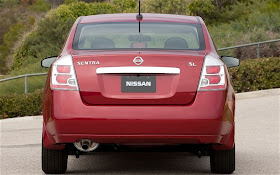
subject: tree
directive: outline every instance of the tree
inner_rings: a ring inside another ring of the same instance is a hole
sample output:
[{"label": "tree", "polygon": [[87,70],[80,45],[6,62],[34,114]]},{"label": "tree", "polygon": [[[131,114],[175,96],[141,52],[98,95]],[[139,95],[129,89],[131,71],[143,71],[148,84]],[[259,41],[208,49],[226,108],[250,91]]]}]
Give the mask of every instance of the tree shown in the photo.
[{"label": "tree", "polygon": [[196,16],[201,16],[206,22],[210,22],[208,21],[211,20],[215,19],[217,14],[217,10],[213,3],[213,0],[193,0],[188,4],[188,8],[190,12],[190,14]]},{"label": "tree", "polygon": [[33,10],[37,12],[45,12],[49,10],[50,8],[50,4],[47,3],[46,0],[38,0],[31,6],[32,10]]},{"label": "tree", "polygon": [[69,4],[78,2],[78,0],[65,0],[64,3],[65,4]]},{"label": "tree", "polygon": [[119,12],[125,12],[130,10],[128,9],[134,9],[136,7],[136,3],[135,0],[114,0],[113,3],[115,5]]},{"label": "tree", "polygon": [[148,0],[150,1],[145,1],[142,3],[143,11],[149,13],[159,13],[174,14],[178,14],[185,15],[187,12],[187,5],[188,1],[184,0]]}]

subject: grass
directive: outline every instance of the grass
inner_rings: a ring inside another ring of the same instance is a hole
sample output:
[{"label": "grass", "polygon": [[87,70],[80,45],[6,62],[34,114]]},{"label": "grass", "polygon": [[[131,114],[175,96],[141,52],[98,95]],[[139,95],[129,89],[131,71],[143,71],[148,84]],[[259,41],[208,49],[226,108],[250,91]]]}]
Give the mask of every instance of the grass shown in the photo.
[{"label": "grass", "polygon": [[[1,82],[0,92],[0,96],[2,95],[11,94],[15,94],[13,93],[19,94],[23,94],[25,91],[25,79],[23,78],[19,78],[21,79],[17,79],[4,82]],[[42,89],[44,86],[46,80],[46,76],[38,76],[34,77],[28,77],[28,92],[33,92],[37,90],[38,89]]]},{"label": "grass", "polygon": [[[16,93],[17,94],[23,94],[25,90],[24,91],[25,86],[25,82],[24,78],[20,78],[18,79],[2,82],[0,82],[0,96],[4,96],[3,95]],[[39,58],[38,60],[34,60],[34,62],[30,64],[28,63],[21,69],[11,71],[10,75],[8,76],[1,76],[0,79],[8,78],[9,77],[13,77],[18,75],[34,73],[39,73],[46,72],[49,70],[45,68],[42,68],[41,66]],[[42,75],[44,76],[28,77],[28,92],[33,92],[37,90],[38,89],[42,89],[44,86],[46,80],[46,76]]]}]

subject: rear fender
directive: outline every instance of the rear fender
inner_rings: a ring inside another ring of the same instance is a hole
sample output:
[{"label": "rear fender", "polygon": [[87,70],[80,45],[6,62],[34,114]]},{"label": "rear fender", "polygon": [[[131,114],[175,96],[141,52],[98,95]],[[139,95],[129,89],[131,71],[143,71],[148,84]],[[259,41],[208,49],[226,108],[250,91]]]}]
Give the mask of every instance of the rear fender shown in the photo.
[{"label": "rear fender", "polygon": [[50,149],[61,150],[65,148],[65,145],[59,145],[55,144],[55,141],[53,137],[49,134],[45,128],[45,124],[43,124],[43,144],[46,149]]},{"label": "rear fender", "polygon": [[215,144],[212,146],[213,150],[228,150],[233,148],[235,141],[234,142],[235,138],[234,140],[235,134],[235,127],[233,123],[233,127],[230,135],[226,136],[225,135],[221,141],[221,143],[225,142],[225,144]]}]

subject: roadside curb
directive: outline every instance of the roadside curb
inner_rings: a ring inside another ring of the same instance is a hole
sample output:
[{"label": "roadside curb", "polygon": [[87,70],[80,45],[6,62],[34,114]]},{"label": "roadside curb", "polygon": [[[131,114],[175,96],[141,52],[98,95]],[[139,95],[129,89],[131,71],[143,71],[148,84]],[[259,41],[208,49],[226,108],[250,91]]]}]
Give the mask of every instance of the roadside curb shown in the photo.
[{"label": "roadside curb", "polygon": [[250,98],[254,98],[268,96],[273,96],[280,95],[280,88],[275,88],[277,89],[262,90],[249,92],[239,93],[236,94],[236,100],[246,99]]},{"label": "roadside curb", "polygon": [[41,115],[39,116],[27,116],[23,117],[9,118],[0,120],[0,123],[11,122],[17,122],[31,120],[42,120],[43,118],[43,116]]}]

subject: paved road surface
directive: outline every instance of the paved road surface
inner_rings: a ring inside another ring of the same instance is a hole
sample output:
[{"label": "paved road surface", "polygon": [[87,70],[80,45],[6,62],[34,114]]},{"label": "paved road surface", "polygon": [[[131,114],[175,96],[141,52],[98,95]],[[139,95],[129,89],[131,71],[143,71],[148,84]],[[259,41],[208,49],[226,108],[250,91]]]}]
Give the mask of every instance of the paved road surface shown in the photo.
[{"label": "paved road surface", "polygon": [[[236,111],[236,170],[234,174],[280,174],[279,135],[279,89],[273,93],[262,94],[261,96],[254,93],[242,94],[238,96]],[[67,173],[72,174],[210,174],[210,168],[209,157],[203,157],[200,159],[193,155],[186,153],[99,153],[94,156],[83,155],[78,160],[72,156],[69,157],[68,169]],[[1,159],[0,174],[43,174],[41,170],[41,131],[42,121],[41,117],[32,117],[23,119],[22,118],[2,120],[0,124],[1,128],[0,141],[0,153]]]}]

